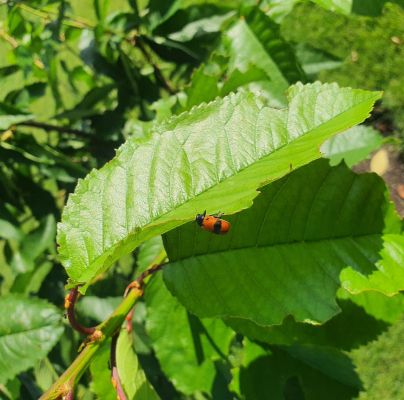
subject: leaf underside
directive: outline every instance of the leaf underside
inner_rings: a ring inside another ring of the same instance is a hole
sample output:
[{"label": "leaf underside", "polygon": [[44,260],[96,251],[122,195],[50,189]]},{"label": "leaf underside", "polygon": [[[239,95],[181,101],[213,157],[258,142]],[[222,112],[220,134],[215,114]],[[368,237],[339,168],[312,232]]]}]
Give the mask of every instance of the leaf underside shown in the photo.
[{"label": "leaf underside", "polygon": [[382,180],[375,174],[356,175],[344,165],[331,168],[326,160],[317,160],[262,189],[262,194],[256,198],[252,207],[236,215],[225,218],[233,225],[227,236],[217,236],[200,230],[194,223],[185,225],[164,235],[164,241],[170,263],[164,270],[165,281],[171,291],[187,309],[201,317],[215,317],[245,319],[262,326],[280,324],[286,316],[291,315],[298,321],[321,323],[329,319],[340,311],[335,299],[337,289],[341,286],[340,272],[348,267],[364,277],[373,272],[381,250],[387,233],[399,233],[399,221],[386,198],[385,187]]}]

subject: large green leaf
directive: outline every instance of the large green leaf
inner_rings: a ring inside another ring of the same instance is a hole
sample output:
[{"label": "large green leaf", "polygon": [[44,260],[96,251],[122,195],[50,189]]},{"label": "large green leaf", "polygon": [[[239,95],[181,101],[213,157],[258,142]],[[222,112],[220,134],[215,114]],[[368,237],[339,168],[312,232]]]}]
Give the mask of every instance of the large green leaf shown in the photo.
[{"label": "large green leaf", "polygon": [[169,288],[190,311],[201,317],[234,317],[253,321],[259,325],[280,324],[286,316],[291,315],[298,321],[324,322],[340,311],[335,299],[336,291],[340,285],[339,274],[346,267],[365,276],[373,271],[381,249],[387,233],[400,232],[400,222],[392,206],[386,198],[386,189],[382,180],[375,174],[356,175],[344,165],[329,167],[327,160],[318,160],[263,188],[261,195],[255,199],[251,208],[228,218],[233,227],[225,237],[216,236],[200,230],[195,223],[185,225],[164,235],[166,251],[171,262],[164,270],[164,276]]},{"label": "large green leaf", "polygon": [[145,240],[168,231],[193,219],[197,212],[206,209],[214,211],[225,208],[228,214],[249,207],[258,193],[256,189],[287,174],[292,166],[296,168],[320,157],[319,147],[324,140],[360,122],[367,117],[374,102],[380,97],[380,93],[341,88],[335,84],[315,84],[306,85],[297,84],[289,89],[289,107],[285,109],[273,109],[265,106],[251,95],[235,94],[195,108],[153,128],[153,134],[142,141],[131,137],[118,151],[116,157],[99,171],[93,171],[79,183],[74,194],[70,196],[58,228],[58,238],[61,260],[72,282],[87,283],[122,255],[128,253]]},{"label": "large green leaf", "polygon": [[201,320],[190,314],[186,310],[168,291],[165,287],[160,276],[155,276],[148,286],[145,296],[147,308],[146,328],[151,340],[152,346],[160,363],[162,369],[177,389],[186,394],[191,394],[200,391],[210,393],[215,381],[217,385],[221,370],[215,365],[220,361],[225,363],[230,343],[235,333],[219,320]]},{"label": "large green leaf", "polygon": [[63,327],[61,323],[61,313],[52,305],[43,300],[29,298],[17,295],[8,295],[0,298],[0,309],[2,310],[0,314],[0,383],[4,383],[19,373],[33,366],[49,352],[58,340],[63,331]]}]

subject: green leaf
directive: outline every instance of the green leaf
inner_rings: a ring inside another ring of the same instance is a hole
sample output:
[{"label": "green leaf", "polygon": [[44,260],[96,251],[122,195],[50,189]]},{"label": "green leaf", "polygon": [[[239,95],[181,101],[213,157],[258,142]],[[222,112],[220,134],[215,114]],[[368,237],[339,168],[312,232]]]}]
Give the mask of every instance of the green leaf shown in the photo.
[{"label": "green leaf", "polygon": [[105,400],[116,400],[117,396],[116,390],[112,384],[111,377],[111,371],[109,366],[110,352],[110,347],[111,341],[107,340],[96,353],[90,365],[90,370],[92,379],[90,385],[91,391],[95,393],[98,397],[97,398]]},{"label": "green leaf", "polygon": [[386,189],[381,178],[374,174],[356,175],[344,165],[329,167],[327,160],[317,160],[262,189],[262,194],[256,198],[251,208],[228,218],[233,227],[226,236],[216,236],[202,230],[193,222],[168,233],[163,237],[170,264],[164,268],[164,277],[170,291],[192,312],[201,317],[235,317],[252,321],[261,326],[279,324],[290,314],[298,321],[322,323],[341,311],[335,300],[341,270],[349,266],[352,271],[366,275],[373,271],[381,248],[389,242],[387,233],[400,231],[400,222],[391,205],[386,199]]},{"label": "green leaf", "polygon": [[335,11],[344,14],[349,14],[351,13],[352,5],[353,0],[312,0],[313,2],[330,11]]},{"label": "green leaf", "polygon": [[186,310],[166,289],[159,274],[155,276],[148,286],[145,295],[147,309],[146,328],[151,340],[152,346],[160,363],[162,369],[177,389],[186,394],[190,394],[201,391],[208,393],[212,390],[214,382],[220,374],[215,366],[215,362],[226,360],[230,342],[234,335],[233,331],[225,326],[220,320],[201,320],[190,314]]},{"label": "green leaf", "polygon": [[0,237],[4,239],[13,240],[17,241],[17,242],[21,241],[21,240],[23,236],[22,232],[15,226],[8,221],[6,220],[0,219]]},{"label": "green leaf", "polygon": [[248,66],[252,64],[258,69],[264,71],[268,77],[268,81],[260,83],[259,88],[268,95],[274,105],[282,105],[286,104],[285,93],[289,84],[304,79],[303,71],[299,65],[292,48],[281,36],[279,30],[279,26],[256,7],[245,14],[245,19],[241,19],[228,30],[225,34],[225,39],[230,53],[229,70],[229,75],[233,71],[237,69],[242,72],[248,71]]},{"label": "green leaf", "polygon": [[291,12],[296,3],[297,3],[301,0],[264,0],[260,2],[260,6],[263,11],[275,21],[279,24],[283,19],[283,18]]},{"label": "green leaf", "polygon": [[223,15],[214,15],[207,18],[203,18],[193,21],[186,25],[180,30],[176,32],[170,33],[168,36],[169,39],[180,42],[186,42],[205,34],[219,32],[224,22],[236,14],[233,11]]},{"label": "green leaf", "polygon": [[85,296],[78,302],[77,307],[77,311],[82,315],[90,318],[100,323],[110,316],[112,313],[122,300],[122,298],[118,297],[113,297],[101,298],[94,296]]},{"label": "green leaf", "polygon": [[[341,353],[335,354],[326,353],[324,349],[308,348],[301,349],[293,348],[271,348],[271,352],[262,350],[260,355],[256,345],[247,342],[245,348],[246,358],[250,358],[247,353],[252,352],[255,357],[247,364],[240,367],[239,386],[239,391],[242,397],[247,399],[262,400],[270,398],[275,400],[294,399],[305,399],[318,400],[327,399],[344,400],[352,399],[358,390],[357,386],[358,382],[349,359]],[[351,369],[343,371],[345,382],[341,382],[340,367]]]},{"label": "green leaf", "polygon": [[404,289],[404,235],[392,235],[384,235],[384,244],[383,248],[380,252],[381,258],[376,265],[377,269],[370,274],[367,274],[359,270],[355,270],[351,267],[344,269],[341,273],[340,278],[344,289],[351,293],[356,294],[360,293],[364,291],[373,290],[378,291],[386,295],[393,296]]},{"label": "green leaf", "polygon": [[15,376],[19,373],[33,366],[40,360],[45,357],[55,344],[63,332],[63,327],[61,321],[61,313],[52,305],[43,300],[25,297],[17,295],[8,295],[0,297],[0,308],[2,311],[0,315],[0,383],[4,383]]},{"label": "green leaf", "polygon": [[325,157],[330,158],[330,165],[337,165],[343,160],[350,167],[367,158],[370,153],[378,149],[381,145],[383,141],[383,138],[379,132],[368,126],[361,125],[352,128],[328,140],[322,145],[321,150]]},{"label": "green leaf", "polygon": [[296,52],[296,56],[301,64],[304,71],[309,77],[314,78],[322,71],[327,70],[331,70],[339,67],[342,65],[342,61],[334,56],[322,50],[317,49],[307,44],[303,43],[299,43],[295,48]]},{"label": "green leaf", "polygon": [[342,299],[345,298],[350,300],[364,309],[366,313],[382,321],[392,324],[398,321],[404,313],[404,294],[401,293],[391,297],[375,291],[366,291],[359,294],[352,295],[342,288],[338,293],[338,297]]},{"label": "green leaf", "polygon": [[322,325],[317,325],[295,322],[292,317],[285,318],[281,325],[263,326],[255,324],[253,322],[235,318],[230,318],[225,320],[226,323],[238,332],[253,340],[272,345],[290,346],[295,344],[302,345],[315,345],[323,347],[336,348],[343,350],[350,350],[366,343],[374,339],[387,328],[387,324],[369,314],[360,306],[348,300],[339,300],[338,304],[343,311]]},{"label": "green leaf", "polygon": [[13,269],[16,274],[24,274],[30,272],[34,269],[36,259],[48,248],[54,243],[56,228],[55,218],[51,213],[47,217],[43,218],[38,228],[28,234],[23,238],[21,246],[18,250],[14,252],[11,262]]},{"label": "green leaf", "polygon": [[315,83],[310,85],[297,84],[289,89],[289,108],[280,110],[266,107],[251,95],[232,95],[195,108],[155,127],[150,138],[144,141],[130,138],[118,151],[116,157],[99,171],[93,171],[78,184],[74,194],[70,196],[58,228],[58,239],[60,256],[72,283],[87,283],[121,256],[130,252],[145,240],[168,231],[193,219],[198,212],[205,209],[216,211],[225,207],[227,213],[233,213],[249,206],[258,193],[256,189],[289,173],[292,164],[296,168],[320,157],[319,147],[325,139],[358,123],[367,117],[375,100],[380,97],[380,93],[340,88],[336,85]]},{"label": "green leaf", "polygon": [[30,120],[33,118],[33,115],[25,113],[21,110],[8,104],[0,102],[0,130],[6,130],[12,126],[18,123]]},{"label": "green leaf", "polygon": [[156,236],[143,243],[139,250],[137,258],[137,265],[138,267],[136,271],[136,275],[138,275],[151,265],[151,263],[155,260],[158,255],[164,251],[164,248],[161,236]]},{"label": "green leaf", "polygon": [[137,357],[133,349],[132,342],[127,330],[122,330],[120,333],[117,344],[116,355],[118,371],[122,386],[129,400],[150,400],[159,399],[159,397],[148,381],[140,365]]}]

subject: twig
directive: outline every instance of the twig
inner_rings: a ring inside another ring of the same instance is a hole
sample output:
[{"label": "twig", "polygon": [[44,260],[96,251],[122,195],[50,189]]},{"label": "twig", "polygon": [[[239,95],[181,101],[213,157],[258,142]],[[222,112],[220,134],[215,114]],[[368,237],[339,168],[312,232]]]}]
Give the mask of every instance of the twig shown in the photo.
[{"label": "twig", "polygon": [[[93,358],[99,349],[101,345],[108,338],[113,336],[121,326],[127,315],[133,308],[136,302],[143,295],[143,290],[138,290],[133,286],[127,293],[127,295],[119,305],[109,317],[109,318],[96,327],[93,336],[97,332],[97,337],[87,342],[83,350],[68,368],[41,397],[40,400],[56,400],[62,398],[66,393],[66,386],[69,385],[69,388],[74,387],[90,364]],[[136,281],[142,289],[146,283],[146,278],[155,272],[161,269],[164,264],[160,264],[167,258],[165,252],[161,252],[156,258],[150,268],[140,275]]]},{"label": "twig", "polygon": [[96,329],[95,327],[86,327],[80,324],[77,320],[75,316],[75,306],[78,296],[79,292],[78,291],[78,287],[71,289],[65,299],[65,304],[66,314],[70,324],[74,329],[81,333],[86,335],[90,335],[94,333]]}]

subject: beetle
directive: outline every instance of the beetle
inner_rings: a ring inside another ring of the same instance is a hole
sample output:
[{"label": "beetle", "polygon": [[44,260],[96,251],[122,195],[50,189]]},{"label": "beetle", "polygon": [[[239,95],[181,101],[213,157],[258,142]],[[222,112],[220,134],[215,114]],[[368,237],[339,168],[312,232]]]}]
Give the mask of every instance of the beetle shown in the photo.
[{"label": "beetle", "polygon": [[206,210],[201,214],[196,214],[195,220],[200,227],[205,230],[217,234],[226,234],[230,230],[231,224],[227,221],[220,218],[224,213],[220,213],[216,215],[206,215]]}]

